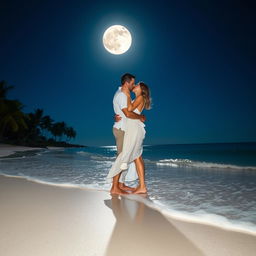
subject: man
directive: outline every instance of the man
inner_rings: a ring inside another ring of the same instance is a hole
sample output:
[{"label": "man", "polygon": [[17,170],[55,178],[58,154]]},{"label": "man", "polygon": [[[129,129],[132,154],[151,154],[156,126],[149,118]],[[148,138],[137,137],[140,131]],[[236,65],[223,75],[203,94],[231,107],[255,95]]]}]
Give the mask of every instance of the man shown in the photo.
[{"label": "man", "polygon": [[[124,136],[125,132],[126,120],[127,118],[136,119],[140,119],[143,123],[146,119],[144,115],[140,115],[128,110],[127,105],[127,97],[124,91],[132,91],[135,85],[135,76],[127,73],[121,77],[121,85],[116,92],[113,99],[113,106],[115,114],[115,122],[113,126],[113,133],[116,141],[117,151],[118,156],[122,151]],[[113,181],[112,186],[110,192],[112,194],[129,194],[125,191],[132,191],[136,189],[129,187],[124,184],[125,176],[128,173],[123,171],[113,177]],[[120,183],[119,181],[120,178]]]}]

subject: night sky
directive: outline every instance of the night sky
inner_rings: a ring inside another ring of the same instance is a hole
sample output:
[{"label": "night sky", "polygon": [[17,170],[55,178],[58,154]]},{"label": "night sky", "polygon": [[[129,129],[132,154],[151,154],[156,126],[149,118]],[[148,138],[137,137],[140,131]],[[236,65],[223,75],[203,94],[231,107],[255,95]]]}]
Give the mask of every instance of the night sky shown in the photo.
[{"label": "night sky", "polygon": [[[136,75],[136,82],[143,81],[150,87],[153,101],[153,109],[143,111],[147,118],[145,144],[163,144],[256,141],[256,71],[256,22],[255,17],[256,9],[247,1],[168,1],[47,1],[1,1],[0,16],[0,80],[4,80],[16,87],[9,93],[8,98],[18,99],[25,105],[24,112],[30,112],[42,107],[45,115],[49,115],[56,121],[64,121],[77,131],[77,138],[72,142],[87,145],[115,145],[112,130],[114,113],[112,103],[113,96],[120,83],[121,74],[128,72]],[[123,25],[130,31],[133,39],[132,47],[124,55],[113,55],[106,51],[102,43],[103,32],[109,27],[116,24]]]}]

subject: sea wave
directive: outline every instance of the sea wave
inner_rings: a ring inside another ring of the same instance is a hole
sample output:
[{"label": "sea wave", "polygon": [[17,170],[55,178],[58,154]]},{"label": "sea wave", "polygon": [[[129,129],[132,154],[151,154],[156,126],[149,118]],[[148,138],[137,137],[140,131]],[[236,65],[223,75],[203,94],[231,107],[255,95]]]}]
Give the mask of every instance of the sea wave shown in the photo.
[{"label": "sea wave", "polygon": [[54,182],[47,180],[40,179],[30,176],[25,175],[21,173],[18,174],[20,175],[11,175],[1,172],[0,171],[0,175],[7,177],[24,179],[25,180],[35,182],[41,184],[56,186],[63,187],[75,188],[79,188],[97,191],[105,191],[105,192],[109,191],[109,188],[105,186],[106,187],[100,187],[99,185],[95,184],[77,184],[70,182],[71,183],[64,182],[66,183],[60,182]]},{"label": "sea wave", "polygon": [[116,146],[114,145],[110,146],[99,146],[99,148],[112,148],[116,149]]},{"label": "sea wave", "polygon": [[9,155],[0,157],[0,161],[8,160],[12,160],[23,159],[29,157],[41,156],[43,154],[49,152],[49,150],[39,149],[41,150],[36,150],[20,151],[16,151],[13,153]]},{"label": "sea wave", "polygon": [[98,154],[97,154],[83,151],[80,151],[76,152],[76,153],[82,156],[84,156],[88,157],[93,160],[98,161],[111,161],[117,158],[115,157],[117,156],[105,156]]},{"label": "sea wave", "polygon": [[[188,159],[183,159],[173,158],[167,159],[155,160],[144,158],[144,162],[147,164],[155,164],[159,166],[167,166],[176,168],[181,167],[185,167],[204,168],[209,169],[207,168],[218,169],[225,169],[244,170],[251,170],[256,171],[256,166],[243,166],[231,164],[218,163],[202,161],[196,161]],[[92,153],[83,151],[79,151],[75,153],[85,156],[88,156],[91,160],[102,161],[108,161],[113,162],[116,158],[116,156],[106,156],[99,154]]]},{"label": "sea wave", "polygon": [[137,201],[141,202],[145,204],[149,207],[158,211],[168,218],[169,217],[174,218],[178,220],[196,223],[208,225],[213,226],[227,230],[230,230],[250,234],[256,236],[256,226],[254,223],[236,220],[231,220],[223,216],[216,214],[209,213],[202,210],[194,212],[188,212],[177,210],[172,209],[169,207],[156,200],[153,200],[136,195],[131,194],[129,195],[124,195],[124,197]]},{"label": "sea wave", "polygon": [[218,163],[208,162],[195,161],[187,159],[163,159],[156,162],[156,164],[160,166],[182,167],[189,167],[208,168],[214,168],[229,169],[248,170],[256,170],[256,166],[243,166],[227,164]]},{"label": "sea wave", "polygon": [[91,156],[91,158],[99,161],[111,160],[115,160],[116,158],[116,156],[112,157],[100,156],[95,155]]},{"label": "sea wave", "polygon": [[[256,226],[252,223],[248,222],[236,221],[232,221],[223,216],[221,216],[216,214],[208,213],[205,211],[200,211],[191,213],[187,212],[179,211],[171,209],[157,200],[153,201],[147,198],[144,198],[138,195],[134,195],[124,195],[126,198],[144,203],[149,207],[158,211],[168,218],[169,217],[184,221],[204,224],[218,227],[223,229],[230,230],[247,233],[254,235],[256,235]],[[0,174],[8,177],[21,178],[30,181],[42,184],[63,187],[73,188],[77,188],[95,191],[103,191],[107,192],[110,190],[100,186],[96,184],[81,184],[63,183],[59,183],[42,180],[34,178],[29,176],[24,176],[12,175]]]},{"label": "sea wave", "polygon": [[[139,195],[131,194],[127,195],[122,195],[131,200],[139,201],[143,203],[149,207],[158,211],[168,218],[169,217],[184,221],[197,223],[209,225],[218,227],[223,229],[236,231],[254,235],[256,236],[256,225],[250,222],[246,222],[237,220],[231,220],[223,216],[206,212],[202,210],[194,212],[188,212],[172,209],[168,206],[157,200],[152,200],[147,197],[145,198]],[[19,173],[19,175],[10,175],[0,172],[0,176],[1,175],[8,177],[19,178],[38,183],[42,184],[62,187],[77,188],[95,191],[100,191],[109,192],[109,185],[98,184],[97,182],[90,184],[61,183],[49,181],[44,180],[29,176],[24,175],[23,173]]]}]

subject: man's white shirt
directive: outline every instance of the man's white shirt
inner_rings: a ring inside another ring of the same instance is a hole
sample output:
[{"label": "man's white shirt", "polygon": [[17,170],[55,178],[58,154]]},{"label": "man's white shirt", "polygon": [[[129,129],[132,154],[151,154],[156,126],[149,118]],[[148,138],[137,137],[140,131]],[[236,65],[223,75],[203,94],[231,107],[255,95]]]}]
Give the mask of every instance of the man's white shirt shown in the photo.
[{"label": "man's white shirt", "polygon": [[122,110],[123,108],[127,108],[127,97],[125,93],[121,91],[121,88],[123,87],[118,87],[118,89],[115,94],[113,100],[113,104],[114,112],[122,117],[120,121],[114,123],[113,127],[117,128],[117,129],[121,128],[121,130],[125,131],[126,122],[127,118],[123,112]]}]

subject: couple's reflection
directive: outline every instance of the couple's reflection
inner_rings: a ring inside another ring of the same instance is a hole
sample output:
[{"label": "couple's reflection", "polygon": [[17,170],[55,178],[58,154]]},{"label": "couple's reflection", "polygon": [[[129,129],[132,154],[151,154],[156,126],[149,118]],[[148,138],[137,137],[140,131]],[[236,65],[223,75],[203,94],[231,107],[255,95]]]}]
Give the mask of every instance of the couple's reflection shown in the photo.
[{"label": "couple's reflection", "polygon": [[111,200],[104,200],[105,205],[111,208],[116,219],[116,222],[105,254],[106,256],[125,255],[179,255],[203,255],[199,249],[197,248],[181,233],[159,212],[147,206],[144,203],[131,199],[135,197],[139,198],[145,197],[149,200],[148,195],[140,194],[142,195],[130,196],[124,196],[112,195]]}]

